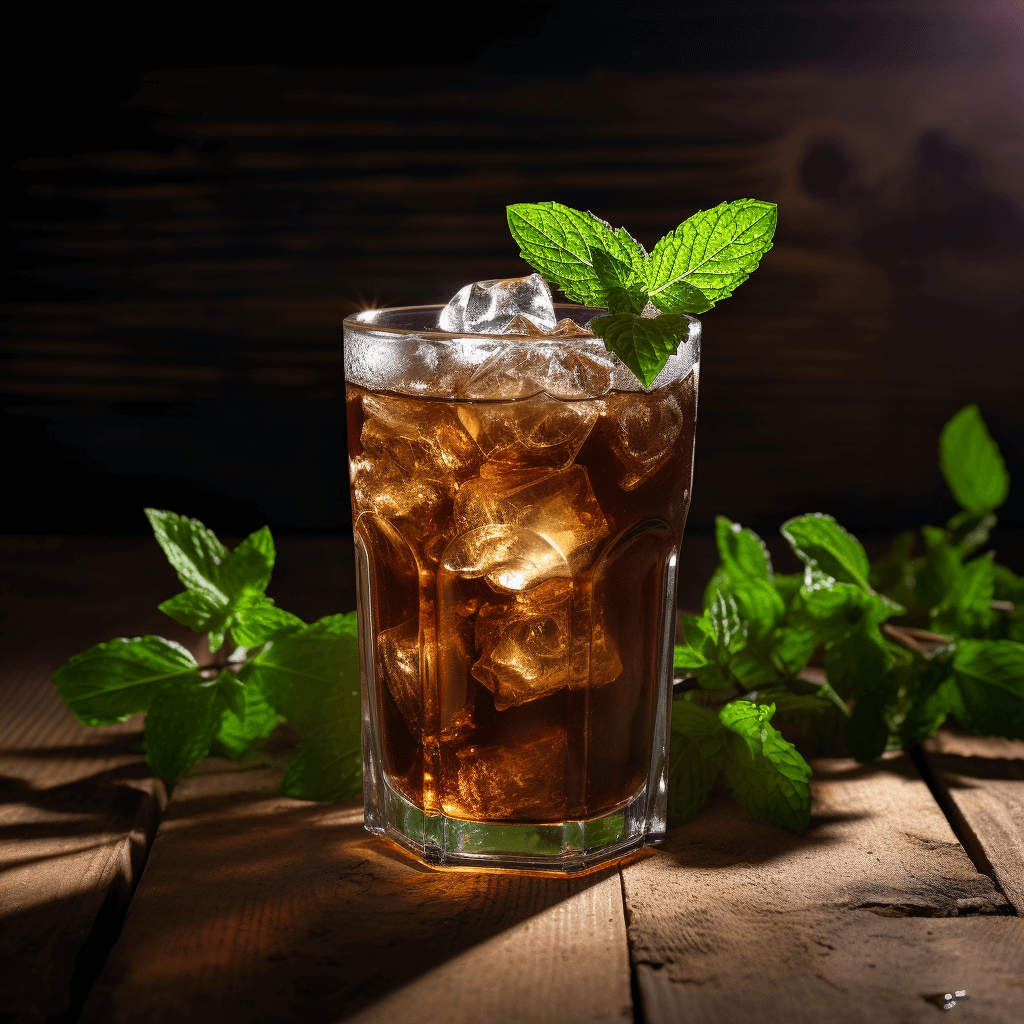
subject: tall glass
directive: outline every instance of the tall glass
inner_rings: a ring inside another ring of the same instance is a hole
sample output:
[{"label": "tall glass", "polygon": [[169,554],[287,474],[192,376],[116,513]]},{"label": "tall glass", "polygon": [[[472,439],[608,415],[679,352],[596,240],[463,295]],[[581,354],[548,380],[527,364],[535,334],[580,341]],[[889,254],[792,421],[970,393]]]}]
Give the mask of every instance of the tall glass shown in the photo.
[{"label": "tall glass", "polygon": [[[648,390],[591,335],[532,338],[510,335],[458,335],[436,330],[438,306],[364,311],[344,322],[348,443],[358,582],[366,828],[400,843],[429,863],[575,871],[661,840],[666,829],[666,786],[677,560],[690,498],[699,366],[699,322],[692,318],[689,337]],[[604,311],[556,304],[556,314],[582,326]]]}]

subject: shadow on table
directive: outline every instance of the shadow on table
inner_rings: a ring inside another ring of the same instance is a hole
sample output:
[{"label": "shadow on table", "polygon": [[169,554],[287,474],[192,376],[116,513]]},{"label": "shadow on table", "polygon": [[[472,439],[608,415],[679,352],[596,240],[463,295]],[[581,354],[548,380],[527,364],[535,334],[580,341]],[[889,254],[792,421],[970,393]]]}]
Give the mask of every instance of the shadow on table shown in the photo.
[{"label": "shadow on table", "polygon": [[277,794],[278,773],[227,768],[187,782],[169,806],[122,934],[87,1004],[83,1020],[123,1019],[126,1006],[132,1019],[301,1019],[309,1024],[341,1020],[478,946],[617,873],[615,867],[572,879],[511,873],[429,869],[363,829],[361,801],[331,805],[295,801]]}]

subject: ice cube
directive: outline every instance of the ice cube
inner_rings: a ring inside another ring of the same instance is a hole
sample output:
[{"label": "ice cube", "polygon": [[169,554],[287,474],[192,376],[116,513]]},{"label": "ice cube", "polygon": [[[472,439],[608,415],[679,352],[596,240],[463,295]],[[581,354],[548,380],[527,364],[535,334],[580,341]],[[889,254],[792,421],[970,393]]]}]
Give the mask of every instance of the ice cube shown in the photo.
[{"label": "ice cube", "polygon": [[502,333],[512,321],[519,317],[536,328],[546,331],[556,328],[556,319],[549,286],[540,274],[535,273],[522,278],[481,281],[464,286],[452,299],[439,314],[438,325],[441,330],[458,333]]},{"label": "ice cube", "polygon": [[446,403],[390,395],[366,394],[363,398],[363,423],[360,440],[364,449],[389,456],[398,466],[411,474],[425,475],[434,480],[449,480],[454,476],[472,476],[482,460],[482,453],[463,428],[450,405]]},{"label": "ice cube", "polygon": [[588,328],[579,326],[572,318],[564,318],[558,321],[550,330],[541,328],[528,318],[518,313],[507,325],[501,333],[508,335],[517,335],[534,338],[593,337],[592,331]]},{"label": "ice cube", "polygon": [[666,388],[652,393],[614,393],[606,396],[600,431],[610,450],[619,486],[626,491],[632,491],[647,481],[670,460],[675,451],[675,443],[683,428],[684,415],[677,397]]},{"label": "ice cube", "polygon": [[475,475],[484,459],[481,451],[462,426],[449,404],[393,396],[368,394],[363,397],[364,419],[360,436],[363,453],[352,458],[350,465],[356,516],[371,511],[391,521],[414,548],[421,559],[434,565],[451,537],[451,504],[460,481]]},{"label": "ice cube", "polygon": [[389,689],[410,731],[417,736],[421,735],[423,716],[423,698],[420,671],[420,650],[417,618],[413,618],[400,625],[383,630],[379,634],[377,640],[379,659],[383,665]]},{"label": "ice cube", "polygon": [[561,553],[545,538],[532,531],[515,526],[497,523],[469,530],[459,535],[442,554],[441,561],[446,569],[468,579],[483,577],[498,592],[518,592],[537,586],[547,580],[558,577],[567,578],[571,575],[571,568]]},{"label": "ice cube", "polygon": [[[454,501],[454,517],[459,534],[489,526],[515,527],[544,539],[568,567],[569,574],[575,574],[585,568],[599,544],[609,533],[609,527],[593,493],[586,469],[577,465],[531,481],[510,486],[503,478],[477,478],[464,483],[459,489]],[[522,560],[528,565],[530,558],[539,557],[533,572],[528,571],[523,586],[509,587],[520,591],[561,573],[549,571],[554,557],[546,549],[535,543],[525,548]],[[520,537],[517,531],[495,531],[491,536],[492,543],[503,544],[506,536]]]},{"label": "ice cube", "polygon": [[600,401],[562,402],[540,394],[514,402],[474,403],[457,405],[457,417],[489,461],[481,470],[481,475],[493,476],[527,467],[546,467],[550,469],[564,469],[570,465],[598,419],[602,406]]},{"label": "ice cube", "polygon": [[469,744],[457,751],[456,795],[445,801],[445,812],[456,816],[489,820],[514,819],[559,820],[565,805],[568,748],[566,728],[559,725],[533,726],[507,733],[505,743],[487,745]]},{"label": "ice cube", "polygon": [[572,582],[564,579],[552,579],[524,594],[519,594],[505,602],[487,602],[480,608],[475,624],[475,641],[481,656],[471,670],[472,674],[492,692],[496,709],[500,711],[537,699],[569,685],[570,674]]}]

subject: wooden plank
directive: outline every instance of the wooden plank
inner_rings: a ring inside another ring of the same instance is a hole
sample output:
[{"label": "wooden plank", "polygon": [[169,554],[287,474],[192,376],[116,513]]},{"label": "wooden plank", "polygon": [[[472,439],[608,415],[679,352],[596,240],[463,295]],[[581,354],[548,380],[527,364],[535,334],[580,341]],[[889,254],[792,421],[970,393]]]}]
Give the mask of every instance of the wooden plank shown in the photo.
[{"label": "wooden plank", "polygon": [[1024,991],[1024,920],[1003,915],[1008,906],[989,878],[977,872],[908,757],[893,754],[872,767],[845,760],[816,760],[812,826],[801,838],[752,819],[730,802],[716,801],[691,824],[674,831],[653,856],[623,869],[630,943],[645,1020],[653,1023],[672,1020],[790,1022],[932,1020],[936,1007],[927,1000],[949,987],[967,989],[971,999],[957,1008],[960,1019],[1017,1020]]},{"label": "wooden plank", "polygon": [[991,876],[1019,914],[1024,914],[1024,741],[978,736],[945,728],[924,744],[924,757],[940,795],[963,843],[979,868]]},{"label": "wooden plank", "polygon": [[49,680],[54,670],[74,652],[119,633],[131,635],[170,626],[169,635],[183,641],[183,630],[156,612],[155,602],[174,592],[173,574],[152,542],[85,538],[3,538],[0,543],[6,585],[3,596],[5,646],[0,665],[0,1004],[0,1018],[37,1022],[59,1015],[74,1016],[117,935],[157,825],[164,798],[162,786],[152,779],[135,745],[141,737],[141,718],[107,729],[89,730],[73,720]]},{"label": "wooden plank", "polygon": [[271,764],[243,769],[209,758],[198,773],[179,785],[168,808],[121,937],[85,1007],[83,1021],[130,1022],[253,1020],[468,1021],[631,1021],[630,973],[620,882],[616,869],[575,879],[428,869],[362,829],[362,804],[322,805],[292,800],[276,793],[281,771]]},{"label": "wooden plank", "polygon": [[163,801],[163,787],[149,777],[142,756],[130,748],[141,736],[141,722],[134,720],[115,728],[93,732],[75,722],[48,681],[48,666],[42,658],[21,668],[21,686],[5,689],[4,713],[0,717],[0,768],[3,793],[0,810],[0,1011],[25,1021],[44,1020],[79,1003],[116,935],[157,825]]}]

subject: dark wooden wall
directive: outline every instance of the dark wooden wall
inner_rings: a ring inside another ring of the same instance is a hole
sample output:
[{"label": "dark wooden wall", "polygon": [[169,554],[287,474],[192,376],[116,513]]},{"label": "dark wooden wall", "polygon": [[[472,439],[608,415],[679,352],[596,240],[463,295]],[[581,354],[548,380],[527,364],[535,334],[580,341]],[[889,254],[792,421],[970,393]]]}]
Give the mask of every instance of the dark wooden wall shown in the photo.
[{"label": "dark wooden wall", "polygon": [[[14,268],[3,384],[8,478],[17,497],[3,508],[8,532],[141,533],[143,504],[174,508],[237,534],[268,522],[281,533],[329,533],[347,528],[340,339],[342,317],[362,305],[443,301],[469,280],[526,273],[503,222],[506,203],[552,199],[592,210],[650,244],[694,210],[749,195],[780,204],[778,240],[754,278],[706,318],[692,529],[707,530],[716,511],[768,529],[790,514],[819,509],[862,531],[940,519],[951,511],[933,456],[939,427],[962,404],[979,402],[1017,480],[1003,523],[1024,526],[1023,402],[1024,203],[1020,11],[993,3],[709,5],[718,22],[680,5],[625,5],[628,16],[572,40],[556,4],[532,27],[514,29],[508,45],[453,66],[433,67],[345,67],[173,67],[173,61],[102,71],[91,85],[51,69],[37,109],[22,117],[14,164]],[[493,10],[483,28],[501,29]]]}]

